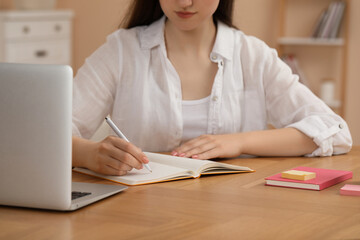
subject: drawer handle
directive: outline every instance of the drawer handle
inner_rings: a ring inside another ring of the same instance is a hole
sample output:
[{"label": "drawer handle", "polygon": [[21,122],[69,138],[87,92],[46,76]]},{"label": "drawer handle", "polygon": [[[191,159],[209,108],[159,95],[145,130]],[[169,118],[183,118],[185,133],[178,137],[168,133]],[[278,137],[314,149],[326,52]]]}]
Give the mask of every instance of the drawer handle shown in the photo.
[{"label": "drawer handle", "polygon": [[30,31],[30,27],[26,26],[24,26],[23,29],[23,33],[28,34]]},{"label": "drawer handle", "polygon": [[48,54],[46,50],[39,50],[35,52],[36,57],[42,58],[47,56]]},{"label": "drawer handle", "polygon": [[55,30],[56,32],[60,32],[62,29],[61,25],[57,25],[59,24],[55,25]]}]

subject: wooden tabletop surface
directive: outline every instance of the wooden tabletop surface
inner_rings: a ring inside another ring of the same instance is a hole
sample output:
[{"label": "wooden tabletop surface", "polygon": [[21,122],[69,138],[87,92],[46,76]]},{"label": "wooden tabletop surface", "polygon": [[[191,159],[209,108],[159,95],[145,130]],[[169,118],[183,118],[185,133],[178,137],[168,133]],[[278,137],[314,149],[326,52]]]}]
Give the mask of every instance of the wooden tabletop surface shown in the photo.
[{"label": "wooden tabletop surface", "polygon": [[[338,193],[343,184],[360,184],[360,146],[356,146],[349,154],[339,156],[318,158],[252,158],[224,160],[224,162],[249,167],[257,171],[252,173],[217,175],[185,180],[139,186],[134,186],[121,193],[73,212],[61,212],[0,206],[0,239],[360,239],[360,197],[343,196]],[[298,166],[304,166],[353,171],[353,178],[321,191],[304,190],[266,186],[263,178]],[[115,184],[107,181],[75,173],[72,180],[87,182]]]}]

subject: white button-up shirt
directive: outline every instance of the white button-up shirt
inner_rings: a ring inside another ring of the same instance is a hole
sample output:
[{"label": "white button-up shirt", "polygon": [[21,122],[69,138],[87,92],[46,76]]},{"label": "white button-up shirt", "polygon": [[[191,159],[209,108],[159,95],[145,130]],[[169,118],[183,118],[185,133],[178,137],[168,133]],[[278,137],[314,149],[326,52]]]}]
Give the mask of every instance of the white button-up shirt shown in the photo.
[{"label": "white button-up shirt", "polygon": [[[73,123],[73,135],[86,138],[90,138],[103,121],[105,116],[109,115],[131,142],[146,151],[171,151],[182,142],[183,128],[181,81],[175,69],[168,58],[164,38],[164,30],[165,16],[149,26],[143,26],[126,30],[121,28],[108,36],[106,43],[93,53],[79,70],[74,80]],[[214,46],[210,56],[211,61],[218,63],[218,70],[213,83],[209,104],[207,134],[223,134],[267,129],[269,123],[277,128],[292,127],[298,129],[314,140],[318,147],[310,156],[326,156],[348,152],[353,144],[347,124],[306,87],[298,82],[298,76],[292,74],[290,68],[278,58],[277,53],[260,40],[219,22]]]}]

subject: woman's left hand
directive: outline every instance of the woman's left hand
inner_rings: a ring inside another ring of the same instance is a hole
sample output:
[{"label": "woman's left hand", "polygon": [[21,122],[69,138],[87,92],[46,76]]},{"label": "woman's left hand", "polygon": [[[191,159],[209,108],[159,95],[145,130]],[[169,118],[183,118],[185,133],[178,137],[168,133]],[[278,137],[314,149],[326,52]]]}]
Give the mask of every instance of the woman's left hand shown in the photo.
[{"label": "woman's left hand", "polygon": [[242,146],[239,133],[235,134],[217,135],[202,135],[198,137],[188,141],[172,151],[173,156],[187,157],[199,159],[223,158],[227,158],[239,156],[242,152]]}]

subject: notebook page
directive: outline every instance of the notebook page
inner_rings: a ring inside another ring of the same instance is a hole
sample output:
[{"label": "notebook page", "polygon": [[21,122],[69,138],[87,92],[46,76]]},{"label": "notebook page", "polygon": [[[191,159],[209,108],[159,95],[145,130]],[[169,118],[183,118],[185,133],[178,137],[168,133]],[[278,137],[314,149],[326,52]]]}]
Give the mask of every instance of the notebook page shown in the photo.
[{"label": "notebook page", "polygon": [[149,161],[149,165],[153,172],[149,172],[146,168],[139,170],[134,169],[128,172],[126,175],[118,177],[113,176],[112,178],[118,178],[124,180],[128,182],[138,183],[149,182],[155,182],[166,179],[170,179],[175,177],[179,177],[190,176],[189,171],[185,169],[173,166],[165,165],[161,163],[153,162]]},{"label": "notebook page", "polygon": [[214,162],[207,160],[201,160],[188,158],[171,156],[171,155],[160,154],[156,153],[144,152],[145,154],[149,159],[150,163],[153,162],[159,163],[166,164],[173,166],[190,170],[194,172],[197,172],[203,166]]},{"label": "notebook page", "polygon": [[191,176],[190,171],[182,168],[166,165],[160,163],[154,162],[150,162],[149,164],[153,172],[149,172],[146,168],[139,170],[134,169],[130,171],[124,176],[114,176],[99,174],[87,169],[81,168],[75,168],[74,171],[79,172],[98,177],[105,179],[111,180],[116,182],[121,183],[132,185],[150,182],[157,182],[162,180],[182,177]]}]

